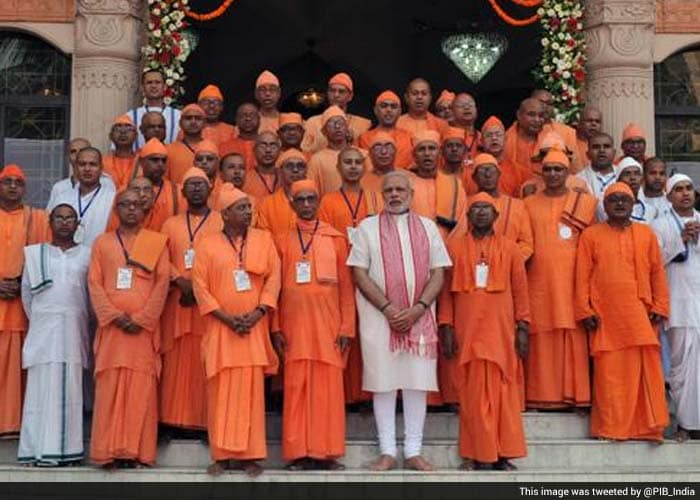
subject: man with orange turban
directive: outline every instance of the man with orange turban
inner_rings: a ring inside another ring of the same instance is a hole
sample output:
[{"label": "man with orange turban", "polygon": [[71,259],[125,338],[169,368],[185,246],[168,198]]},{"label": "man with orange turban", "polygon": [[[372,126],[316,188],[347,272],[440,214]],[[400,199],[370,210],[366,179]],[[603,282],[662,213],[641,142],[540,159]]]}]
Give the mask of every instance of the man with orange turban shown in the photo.
[{"label": "man with orange turban", "polygon": [[346,352],[355,333],[354,289],[350,270],[345,264],[348,254],[348,244],[343,234],[318,219],[319,192],[312,180],[299,180],[291,185],[292,206],[296,214],[296,227],[276,237],[282,265],[282,284],[279,309],[273,317],[271,339],[280,359],[284,361],[284,398],[282,436],[282,456],[291,470],[306,469],[338,470],[345,467],[336,460],[345,453],[345,415],[343,387],[343,372]]},{"label": "man with orange turban", "polygon": [[270,232],[251,228],[252,208],[247,194],[226,183],[220,194],[221,217],[224,223],[223,231],[215,232],[198,242],[195,248],[196,254],[192,275],[194,295],[204,322],[202,349],[206,376],[207,416],[210,452],[214,462],[208,469],[209,474],[217,475],[227,468],[241,469],[250,476],[260,475],[262,468],[256,461],[266,458],[264,375],[276,373],[278,362],[269,339],[269,313],[276,308],[280,287],[280,261]]},{"label": "man with orange turban", "polygon": [[622,153],[616,164],[620,162],[625,157],[631,157],[641,164],[643,164],[646,160],[646,139],[645,134],[641,127],[635,123],[630,122],[625,127],[622,134],[621,143],[621,147]]},{"label": "man with orange turban", "polygon": [[435,103],[435,113],[438,117],[442,119],[448,123],[452,122],[454,117],[452,107],[456,94],[448,90],[442,90]]},{"label": "man with orange turban", "polygon": [[101,235],[94,244],[88,276],[88,288],[98,324],[95,342],[95,397],[90,446],[90,458],[92,462],[109,468],[145,465],[152,466],[156,458],[157,424],[158,418],[157,386],[160,364],[160,334],[159,321],[167,295],[170,275],[170,265],[166,249],[167,236],[142,228],[143,212],[138,195],[132,191],[122,191],[114,201],[120,224],[118,230]]},{"label": "man with orange turban", "polygon": [[192,166],[183,177],[182,193],[187,203],[186,212],[169,218],[160,231],[168,237],[168,251],[172,268],[170,280],[172,284],[161,320],[162,340],[160,349],[163,365],[160,383],[160,422],[173,427],[198,430],[206,430],[206,393],[204,367],[201,358],[201,340],[204,333],[204,321],[199,312],[193,292],[191,275],[196,256],[195,246],[204,238],[223,229],[220,213],[209,208],[208,200],[211,190],[209,178],[204,171]]},{"label": "man with orange turban", "polygon": [[576,323],[574,311],[574,288],[577,245],[582,231],[595,222],[597,199],[593,196],[569,189],[566,184],[570,163],[566,153],[551,149],[542,161],[542,176],[545,186],[543,191],[528,197],[524,201],[534,238],[534,253],[528,264],[528,280],[532,321],[529,339],[529,352],[526,364],[526,404],[527,408],[546,409],[581,408],[590,406],[590,390],[588,340],[586,332]]},{"label": "man with orange turban", "polygon": [[125,114],[120,116],[115,119],[110,130],[109,136],[111,141],[115,149],[103,157],[103,168],[105,173],[110,175],[118,191],[120,191],[124,189],[133,175],[137,159],[133,149],[137,134],[136,126],[129,115]]},{"label": "man with orange turban", "polygon": [[294,182],[306,179],[307,169],[305,154],[298,150],[291,149],[282,153],[277,160],[277,169],[281,187],[274,193],[262,199],[257,208],[257,227],[270,231],[274,237],[285,235],[296,226],[297,218],[291,203],[292,199],[291,187]]},{"label": "man with orange turban", "polygon": [[[369,145],[369,161],[371,168],[367,168],[360,181],[367,210],[367,215],[376,215],[382,211],[384,207],[383,202],[382,187],[383,179],[385,175],[396,170],[395,163],[397,151],[396,144],[392,136],[380,130],[370,138]],[[414,178],[415,174],[408,170],[401,170],[405,172],[410,179]],[[412,149],[411,151],[411,158],[413,158]],[[411,165],[413,165],[413,159],[411,159]]]},{"label": "man with orange turban", "polygon": [[375,101],[374,113],[377,120],[377,126],[361,135],[357,144],[365,150],[369,150],[375,136],[381,132],[389,135],[392,137],[396,151],[396,156],[394,161],[394,165],[399,168],[408,168],[413,165],[413,160],[411,140],[411,134],[405,130],[397,127],[397,122],[401,114],[401,105],[400,98],[393,91],[387,90],[378,95]]},{"label": "man with orange turban", "polygon": [[590,349],[593,360],[593,401],[591,415],[590,432],[593,437],[616,440],[639,439],[662,443],[664,429],[669,421],[666,403],[658,330],[660,321],[669,316],[669,293],[663,264],[656,235],[649,226],[634,222],[630,218],[635,198],[628,184],[617,182],[606,188],[604,199],[607,221],[590,227],[584,231],[579,240],[576,264],[575,317],[590,335]]},{"label": "man with orange turban", "polygon": [[326,146],[313,154],[308,165],[308,178],[316,182],[321,196],[328,192],[334,191],[340,188],[342,181],[336,167],[338,154],[343,149],[349,145],[348,134],[349,130],[347,116],[340,107],[333,105],[326,109],[321,117],[321,130],[327,140]]},{"label": "man with orange turban", "polygon": [[194,154],[194,150],[197,144],[203,140],[202,132],[204,128],[206,114],[203,108],[196,104],[189,104],[183,108],[180,120],[180,127],[184,136],[173,143],[167,145],[168,167],[167,176],[176,183],[181,183],[185,173],[193,164]]},{"label": "man with orange turban", "polygon": [[422,78],[415,78],[409,82],[404,94],[404,98],[407,108],[407,113],[405,113],[397,120],[397,127],[406,130],[412,137],[415,133],[427,130],[437,131],[441,135],[444,133],[449,125],[446,121],[432,114],[429,109],[432,98],[431,89],[429,83]]},{"label": "man with orange turban", "polygon": [[[303,120],[299,113],[281,113],[279,116],[279,126],[277,133],[280,139],[282,147],[282,151],[289,149],[301,149],[301,143],[305,134]],[[311,157],[307,152],[307,159]]]},{"label": "man with orange turban", "polygon": [[165,179],[168,151],[166,147],[157,138],[151,138],[139,152],[139,168],[143,176],[149,179],[153,185],[155,195],[148,228],[154,231],[160,231],[163,224],[169,217],[179,214],[185,210],[185,202],[178,184],[171,179]]},{"label": "man with orange turban", "polygon": [[202,131],[202,138],[212,140],[218,147],[222,144],[237,137],[237,129],[232,125],[219,120],[224,109],[224,98],[220,89],[215,85],[209,84],[202,89],[199,93],[197,103],[205,112],[205,118],[204,127]]},{"label": "man with orange turban", "polygon": [[570,160],[571,164],[570,171],[573,176],[584,168],[586,159],[579,157],[576,129],[562,122],[556,120],[556,111],[554,105],[554,97],[550,91],[543,89],[536,89],[532,92],[531,97],[540,101],[543,105],[545,109],[545,119],[543,129],[546,132],[556,132],[563,140],[567,149],[570,153]]},{"label": "man with orange turban", "polygon": [[[454,127],[449,127],[441,139],[442,139],[440,151],[440,155],[441,171],[446,174],[455,176],[459,181],[461,186],[464,167],[467,161],[466,154],[466,145],[464,141],[465,134],[462,129]],[[471,159],[468,159],[469,163],[471,163]]]},{"label": "man with orange turban", "polygon": [[260,73],[255,82],[254,97],[259,106],[260,124],[259,132],[268,131],[275,133],[278,131],[280,114],[277,107],[281,97],[281,89],[279,80],[277,76],[267,69]]},{"label": "man with orange turban", "polygon": [[448,243],[448,250],[455,267],[446,273],[446,280],[440,296],[438,312],[443,356],[457,359],[460,367],[459,390],[460,414],[459,441],[459,454],[464,460],[463,469],[480,469],[511,470],[516,468],[508,459],[526,456],[526,446],[520,407],[518,380],[518,359],[527,357],[527,337],[530,318],[527,281],[522,254],[514,243],[494,231],[494,221],[500,215],[491,196],[484,191],[470,197],[467,215],[469,223],[453,233]]},{"label": "man with orange turban", "polygon": [[[358,138],[371,127],[371,121],[366,118],[348,113],[348,106],[353,98],[353,81],[347,73],[338,73],[328,80],[327,98],[329,107],[338,107],[345,116],[347,128],[346,134],[348,143],[357,144]],[[306,129],[304,139],[302,143],[302,151],[315,153],[327,147],[329,139],[324,132],[325,123],[324,114],[309,117],[306,123]]]},{"label": "man with orange turban", "polygon": [[0,379],[0,436],[18,436],[20,429],[23,393],[21,352],[23,340],[26,334],[28,325],[21,299],[21,278],[24,265],[24,246],[50,241],[49,227],[46,213],[42,210],[25,205],[23,200],[26,192],[26,177],[22,169],[14,164],[7,164],[0,171],[0,234],[5,235],[0,242],[0,329],[0,371],[4,374]]}]

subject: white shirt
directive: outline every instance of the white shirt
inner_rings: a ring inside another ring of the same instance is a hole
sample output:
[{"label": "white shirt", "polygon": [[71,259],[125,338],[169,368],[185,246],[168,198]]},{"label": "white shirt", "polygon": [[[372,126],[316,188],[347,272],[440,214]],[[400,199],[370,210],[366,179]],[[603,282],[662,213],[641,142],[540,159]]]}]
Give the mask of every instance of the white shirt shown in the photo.
[{"label": "white shirt", "polygon": [[166,131],[165,144],[175,142],[179,133],[179,126],[181,111],[169,106],[162,107],[144,105],[139,107],[131,109],[127,113],[132,119],[136,126],[138,134],[134,147],[136,149],[140,149],[146,143],[140,129],[141,121],[147,112],[160,112],[165,118]]},{"label": "white shirt", "polygon": [[[29,328],[22,350],[22,367],[26,368],[43,363],[58,362],[75,363],[87,368],[89,343],[88,316],[89,307],[87,285],[87,275],[90,259],[90,248],[78,245],[65,251],[49,244],[44,244],[46,253],[49,274],[53,282],[51,286],[35,294],[31,292],[26,267],[22,277],[22,285],[21,292],[24,309],[29,320]],[[26,247],[25,252],[27,259],[38,258],[41,244]]]},{"label": "white shirt", "polygon": [[613,170],[607,174],[602,174],[596,171],[589,165],[577,174],[578,178],[582,179],[587,183],[590,193],[598,199],[598,205],[596,211],[596,217],[598,221],[602,221],[607,220],[603,205],[604,193],[608,186],[614,183],[617,178],[618,172],[613,166]]},{"label": "white shirt", "polygon": [[[58,204],[56,201],[60,196],[63,196],[66,191],[71,191],[74,187],[74,180],[70,177],[69,177],[56,182],[52,187],[50,197],[47,203],[47,210],[49,211]],[[113,180],[109,174],[103,172],[101,176],[100,183],[104,185],[108,185],[111,184],[114,188],[116,190]]]}]

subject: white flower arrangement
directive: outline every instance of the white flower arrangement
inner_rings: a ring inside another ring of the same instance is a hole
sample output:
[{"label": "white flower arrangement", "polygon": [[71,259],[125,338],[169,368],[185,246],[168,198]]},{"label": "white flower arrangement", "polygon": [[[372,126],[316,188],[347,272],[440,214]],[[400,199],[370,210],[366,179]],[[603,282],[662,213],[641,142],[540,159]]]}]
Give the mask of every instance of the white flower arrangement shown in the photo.
[{"label": "white flower arrangement", "polygon": [[582,21],[583,13],[581,0],[543,0],[543,4],[538,10],[543,31],[541,42],[542,54],[538,67],[533,72],[536,80],[553,95],[557,121],[569,122],[576,121],[582,105],[581,95],[585,79],[585,40]]},{"label": "white flower arrangement", "polygon": [[183,82],[185,78],[184,64],[191,52],[189,42],[183,33],[187,25],[185,18],[185,11],[189,0],[148,0],[147,44],[142,48],[142,55],[144,59],[144,70],[159,70],[165,77],[166,88],[165,93],[165,100],[168,104],[176,100],[184,94]]}]

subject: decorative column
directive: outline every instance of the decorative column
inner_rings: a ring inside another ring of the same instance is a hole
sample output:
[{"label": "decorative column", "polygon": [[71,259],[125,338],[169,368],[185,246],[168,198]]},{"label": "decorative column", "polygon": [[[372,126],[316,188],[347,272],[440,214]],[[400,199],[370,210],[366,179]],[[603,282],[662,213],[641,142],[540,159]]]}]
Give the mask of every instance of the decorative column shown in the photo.
[{"label": "decorative column", "polygon": [[655,17],[655,0],[585,0],[585,15],[584,22],[587,46],[588,68],[587,86],[587,103],[599,107],[603,115],[603,130],[613,135],[618,149],[623,129],[628,122],[635,122],[645,131],[647,142],[647,155],[653,154],[655,147],[653,59]]},{"label": "decorative column", "polygon": [[85,137],[95,146],[105,151],[109,146],[108,132],[114,118],[130,109],[136,100],[139,86],[139,74],[140,44],[145,7],[143,0],[78,0],[75,27],[75,50],[73,60],[73,75],[71,113],[71,137]]}]

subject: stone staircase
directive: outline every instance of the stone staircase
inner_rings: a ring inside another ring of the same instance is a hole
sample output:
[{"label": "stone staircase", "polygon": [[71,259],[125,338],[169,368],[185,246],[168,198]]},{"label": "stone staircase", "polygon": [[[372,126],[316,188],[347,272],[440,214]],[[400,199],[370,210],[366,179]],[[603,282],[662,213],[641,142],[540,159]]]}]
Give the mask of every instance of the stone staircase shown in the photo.
[{"label": "stone staircase", "polygon": [[[280,455],[281,418],[277,415],[268,415],[268,459],[265,463],[266,471],[257,481],[365,482],[370,481],[406,482],[417,481],[643,481],[659,481],[688,482],[700,481],[700,442],[691,441],[681,444],[669,441],[659,445],[642,442],[605,442],[588,439],[588,418],[568,413],[523,413],[529,456],[514,461],[519,470],[511,472],[464,472],[457,469],[461,463],[457,446],[458,418],[455,414],[441,413],[428,414],[425,432],[423,454],[440,470],[427,474],[399,470],[385,473],[370,473],[366,467],[377,455],[374,420],[371,414],[349,414],[347,420],[347,439],[346,454],[342,461],[348,470],[340,472],[289,472],[281,470],[283,464]],[[26,468],[16,464],[16,441],[0,441],[0,481],[125,481],[134,482],[207,481],[211,479],[204,471],[210,460],[207,446],[196,440],[173,440],[160,446],[157,466],[151,469],[120,471],[108,473],[89,466],[56,469]],[[248,481],[247,477],[239,473],[229,473],[218,477],[216,481]],[[403,436],[402,419],[399,415],[396,435]]]}]

